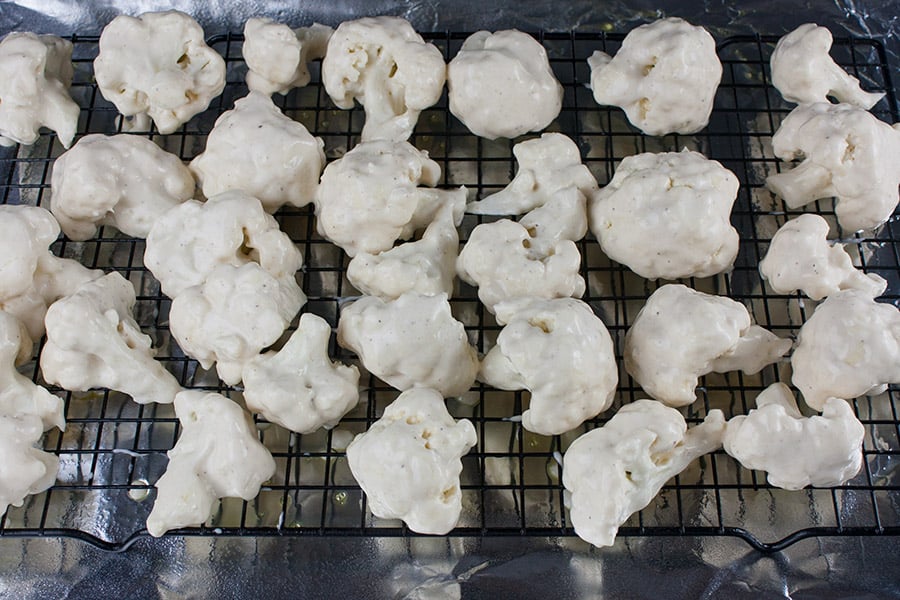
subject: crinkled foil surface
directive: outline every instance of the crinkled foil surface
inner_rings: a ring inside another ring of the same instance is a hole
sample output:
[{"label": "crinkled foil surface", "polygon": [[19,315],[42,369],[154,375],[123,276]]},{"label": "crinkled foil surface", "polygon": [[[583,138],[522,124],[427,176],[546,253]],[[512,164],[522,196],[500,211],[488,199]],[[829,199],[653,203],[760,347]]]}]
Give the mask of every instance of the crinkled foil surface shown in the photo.
[{"label": "crinkled foil surface", "polygon": [[[260,538],[172,537],[156,540],[142,538],[122,553],[106,552],[73,539],[0,540],[0,598],[199,598],[203,597],[486,598],[710,598],[869,598],[900,597],[899,538],[878,536],[807,539],[771,556],[756,552],[740,539],[720,537],[622,537],[610,549],[596,550],[574,538]],[[781,34],[809,20],[827,26],[837,35],[858,35],[883,41],[898,85],[900,2],[838,0],[833,2],[758,0],[743,1],[663,2],[633,1],[505,2],[439,1],[391,2],[309,1],[301,3],[231,1],[154,3],[145,1],[97,2],[66,0],[27,0],[0,3],[0,36],[17,29],[64,35],[97,33],[116,15],[176,7],[197,17],[209,35],[241,31],[246,18],[265,15],[298,27],[316,21],[333,25],[350,18],[381,14],[402,15],[421,31],[467,31],[515,27],[526,30],[627,32],[638,24],[664,16],[680,16],[707,27],[718,38],[744,33]]]}]

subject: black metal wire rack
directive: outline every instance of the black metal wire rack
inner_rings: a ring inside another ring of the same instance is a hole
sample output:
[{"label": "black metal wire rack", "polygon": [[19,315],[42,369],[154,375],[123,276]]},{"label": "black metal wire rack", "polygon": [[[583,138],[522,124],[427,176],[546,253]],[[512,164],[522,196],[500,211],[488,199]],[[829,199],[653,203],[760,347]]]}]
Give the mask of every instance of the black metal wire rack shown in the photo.
[{"label": "black metal wire rack", "polygon": [[[642,151],[699,150],[734,171],[742,183],[732,220],[741,235],[740,254],[731,274],[685,282],[704,291],[725,294],[746,304],[759,323],[783,337],[793,336],[813,306],[798,295],[774,295],[761,281],[756,267],[777,227],[801,211],[789,211],[764,188],[765,175],[781,168],[771,151],[771,137],[789,108],[768,82],[768,60],[777,38],[754,36],[728,38],[718,45],[725,71],[709,127],[696,136],[641,136],[616,108],[597,106],[591,97],[586,59],[593,50],[616,51],[624,36],[611,34],[545,33],[538,35],[565,90],[563,111],[550,129],[572,136],[601,185],[607,183],[621,158]],[[838,488],[789,492],[768,486],[762,473],[746,471],[721,451],[703,458],[666,486],[656,500],[622,526],[619,536],[738,536],[760,551],[777,551],[805,537],[824,535],[900,535],[900,390],[892,386],[884,395],[852,402],[866,428],[864,469],[854,480]],[[66,433],[48,432],[43,447],[61,457],[60,479],[49,491],[29,498],[22,507],[10,509],[0,522],[0,537],[69,536],[109,550],[123,550],[141,536],[154,496],[152,485],[165,469],[166,453],[177,439],[178,425],[171,406],[139,406],[121,394],[101,391],[78,394],[55,390],[64,396],[68,425]],[[225,499],[207,525],[175,532],[184,535],[414,537],[400,522],[374,519],[347,466],[344,450],[352,435],[365,430],[398,393],[370,376],[360,405],[335,430],[300,436],[259,421],[261,436],[278,464],[277,473],[253,502]],[[644,395],[623,369],[614,409],[574,433],[551,438],[530,434],[509,418],[521,413],[528,396],[476,385],[464,398],[448,401],[452,415],[473,420],[480,444],[463,459],[463,515],[451,537],[515,536],[575,538],[564,508],[557,455],[583,430],[603,424],[617,407]],[[128,277],[139,291],[136,318],[160,349],[158,357],[187,387],[217,390],[239,399],[239,391],[227,387],[182,354],[169,337],[167,323],[169,302],[142,264],[143,243],[107,227],[95,239],[82,243],[60,240],[53,251]],[[474,137],[448,112],[446,94],[439,104],[423,113],[411,143],[428,152],[443,168],[443,186],[464,185],[479,197],[504,186],[516,170],[511,141],[488,141]],[[336,323],[342,299],[357,294],[346,279],[347,256],[316,234],[311,209],[283,210],[276,217],[305,254],[302,284],[310,299],[304,309]],[[659,286],[606,259],[591,236],[580,243],[588,301],[611,330],[620,360],[624,334],[648,295]],[[328,159],[337,158],[357,142],[364,116],[361,110],[336,110],[315,75],[311,85],[275,99],[287,114],[324,139]],[[35,146],[0,150],[0,187],[3,203],[48,205],[52,160],[63,151],[54,135],[46,134]],[[173,135],[144,134],[187,161],[200,152],[215,119],[246,93],[240,35],[217,37],[209,42],[226,58],[228,73],[226,91],[203,113]],[[728,416],[746,413],[757,393],[774,380],[789,381],[783,362],[751,377],[737,373],[707,376],[701,383],[701,399],[685,411],[689,423],[698,423],[711,408],[722,408]],[[837,39],[832,54],[869,89],[887,93],[873,112],[884,121],[899,122],[896,95],[882,45],[870,39]],[[91,62],[98,51],[96,37],[74,37],[76,73],[73,94],[83,107],[78,134],[122,131],[113,106],[102,98],[92,80]],[[886,302],[900,301],[900,224],[895,217],[874,236],[849,236],[860,266],[890,281]],[[470,287],[461,283],[452,307],[481,353],[490,348],[499,329]],[[450,60],[467,36],[462,32],[426,35]],[[833,223],[833,203],[820,201],[814,208]],[[467,216],[460,233],[463,240],[482,217]],[[355,360],[332,341],[331,354],[347,361]],[[35,360],[28,373],[41,382]]]}]

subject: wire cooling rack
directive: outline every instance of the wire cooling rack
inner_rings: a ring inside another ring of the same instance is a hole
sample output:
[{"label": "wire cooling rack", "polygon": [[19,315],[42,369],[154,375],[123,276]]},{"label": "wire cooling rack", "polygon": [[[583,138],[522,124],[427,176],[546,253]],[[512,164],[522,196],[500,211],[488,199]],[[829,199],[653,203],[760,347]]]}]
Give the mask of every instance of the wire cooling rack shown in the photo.
[{"label": "wire cooling rack", "polygon": [[[771,137],[790,108],[769,84],[767,64],[777,38],[748,36],[725,39],[718,48],[725,70],[709,127],[699,135],[650,138],[635,132],[618,109],[596,106],[586,85],[590,78],[586,58],[596,49],[615,52],[624,36],[608,34],[539,34],[565,91],[563,111],[550,129],[572,136],[601,185],[609,181],[620,159],[642,151],[699,150],[734,171],[742,185],[731,219],[741,234],[740,254],[731,274],[684,282],[703,291],[728,295],[748,305],[757,322],[786,338],[794,335],[815,304],[796,295],[774,295],[761,281],[756,267],[777,227],[800,211],[789,211],[764,188],[765,176],[781,168],[771,151]],[[667,485],[650,506],[634,516],[619,530],[622,537],[666,535],[738,536],[760,551],[776,551],[810,535],[900,535],[900,424],[896,386],[878,397],[855,400],[853,406],[866,428],[864,470],[840,488],[790,492],[768,487],[763,473],[747,471],[721,451],[701,459]],[[60,476],[54,487],[9,510],[0,523],[0,537],[69,536],[109,550],[123,550],[142,535],[155,493],[152,488],[180,431],[171,406],[139,406],[121,394],[99,391],[78,394],[55,390],[64,396],[68,429],[46,434],[44,448],[60,456]],[[206,525],[175,532],[184,535],[316,536],[414,536],[400,522],[374,519],[348,468],[344,451],[353,434],[364,431],[399,393],[365,374],[360,404],[335,430],[300,436],[260,421],[260,436],[275,457],[278,472],[253,502],[225,499]],[[527,394],[497,391],[477,384],[464,398],[447,402],[453,416],[471,418],[479,434],[479,445],[463,459],[463,514],[451,537],[534,536],[575,539],[563,505],[560,467],[554,457],[586,429],[602,425],[617,408],[644,395],[622,368],[614,409],[569,435],[552,437],[532,435],[511,419],[527,406]],[[142,264],[143,241],[127,238],[107,226],[89,242],[57,241],[54,252],[128,277],[139,291],[135,317],[160,349],[158,357],[186,387],[218,390],[240,401],[240,390],[228,388],[181,353],[168,334],[168,302]],[[422,114],[411,143],[427,151],[443,167],[443,186],[464,185],[478,197],[504,187],[515,171],[511,141],[489,141],[473,137],[447,110],[446,94],[438,105]],[[281,210],[277,219],[305,254],[302,284],[310,299],[304,310],[323,316],[335,326],[343,299],[356,295],[345,276],[348,258],[316,234],[311,209]],[[592,236],[580,243],[588,289],[585,298],[612,331],[620,366],[624,334],[647,297],[660,284],[643,280],[604,256]],[[308,87],[274,98],[287,114],[324,139],[328,159],[339,157],[357,142],[364,118],[362,110],[337,111],[315,76]],[[63,151],[54,135],[46,134],[32,147],[0,150],[2,202],[48,205],[51,162]],[[200,152],[215,119],[246,93],[240,35],[211,39],[228,64],[227,87],[207,111],[170,136],[142,133],[187,161]],[[780,363],[752,377],[736,373],[704,377],[699,400],[685,411],[689,423],[696,424],[713,408],[722,408],[728,416],[746,413],[757,393],[772,381],[790,381],[786,363]],[[870,89],[888,94],[873,112],[884,121],[898,122],[897,103],[882,45],[868,39],[838,39],[831,54]],[[76,74],[72,93],[83,107],[78,134],[121,132],[114,108],[100,96],[92,80],[91,62],[97,53],[96,37],[74,37]],[[882,301],[897,303],[900,290],[900,224],[894,219],[872,236],[845,236],[859,265],[888,279],[890,286]],[[490,348],[499,329],[470,286],[460,284],[452,307],[481,353]],[[466,37],[466,33],[426,35],[450,60]],[[460,231],[463,240],[484,217],[467,216]],[[815,208],[835,226],[832,202],[818,202]],[[331,341],[331,354],[345,361],[356,360]],[[41,383],[35,361],[28,372]]]}]

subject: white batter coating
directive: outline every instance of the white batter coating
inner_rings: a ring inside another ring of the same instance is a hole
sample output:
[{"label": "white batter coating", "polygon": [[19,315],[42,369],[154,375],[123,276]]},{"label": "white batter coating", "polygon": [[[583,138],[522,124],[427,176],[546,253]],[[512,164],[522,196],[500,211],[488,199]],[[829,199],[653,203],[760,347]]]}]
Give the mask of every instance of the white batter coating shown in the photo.
[{"label": "white batter coating", "polygon": [[39,493],[51,487],[55,481],[59,465],[59,458],[54,454],[46,452],[36,447],[44,432],[40,417],[34,415],[8,416],[2,415],[0,419],[0,455],[3,459],[0,463],[0,514],[5,513],[9,506],[21,506],[26,496]]},{"label": "white batter coating", "polygon": [[248,67],[246,80],[249,89],[271,96],[274,92],[284,95],[294,88],[306,86],[311,78],[308,66],[309,62],[324,57],[328,41],[334,31],[329,27],[315,23],[309,27],[302,27],[294,30],[285,24],[278,23],[268,18],[251,18],[245,23],[242,55]]},{"label": "white batter coating", "polygon": [[379,518],[402,519],[410,529],[419,533],[444,535],[456,526],[462,509],[460,485],[461,459],[477,441],[475,428],[466,418],[455,422],[448,412],[440,393],[427,388],[416,388],[403,393],[385,409],[383,416],[364,433],[357,435],[347,449],[347,458],[352,473],[367,496],[369,509]]},{"label": "white batter coating", "polygon": [[457,54],[448,65],[447,78],[450,111],[474,134],[488,139],[513,138],[528,132],[544,130],[559,114],[562,106],[563,89],[553,72],[545,48],[530,35],[513,29],[494,32],[478,31],[467,38]]}]

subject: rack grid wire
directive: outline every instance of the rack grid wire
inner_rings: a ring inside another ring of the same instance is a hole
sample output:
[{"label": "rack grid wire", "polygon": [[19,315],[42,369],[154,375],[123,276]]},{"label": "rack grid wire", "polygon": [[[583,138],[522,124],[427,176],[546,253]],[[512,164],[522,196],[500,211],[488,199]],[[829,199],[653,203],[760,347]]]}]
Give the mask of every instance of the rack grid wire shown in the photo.
[{"label": "rack grid wire", "polygon": [[[741,235],[739,256],[730,274],[683,282],[704,292],[725,294],[747,305],[758,323],[784,337],[793,337],[815,304],[797,295],[775,295],[760,279],[757,267],[777,226],[803,211],[788,210],[764,188],[765,175],[783,168],[771,152],[771,137],[790,108],[768,81],[768,61],[777,38],[761,36],[731,37],[717,46],[725,71],[709,126],[696,136],[645,137],[628,124],[619,108],[597,106],[590,93],[587,57],[596,49],[612,53],[621,45],[622,34],[537,33],[565,90],[562,114],[548,129],[572,136],[601,186],[608,182],[622,157],[646,151],[698,150],[732,170],[742,182],[731,220]],[[619,536],[737,536],[760,551],[777,551],[805,537],[824,535],[900,535],[900,424],[897,386],[851,403],[866,429],[864,469],[845,486],[789,492],[768,486],[764,473],[745,470],[721,451],[702,458],[665,486],[659,496],[621,528]],[[579,243],[587,289],[584,299],[606,323],[615,341],[621,379],[613,409],[568,435],[547,437],[530,434],[511,418],[527,407],[528,393],[501,392],[477,383],[463,398],[447,401],[453,416],[470,418],[478,431],[479,443],[462,461],[463,513],[451,537],[520,536],[575,539],[565,509],[557,457],[581,432],[604,424],[619,406],[645,395],[621,366],[624,334],[646,299],[661,283],[647,281],[606,258],[591,235]],[[107,391],[72,393],[50,387],[65,398],[67,430],[47,433],[43,447],[61,458],[57,484],[7,512],[0,523],[0,537],[68,536],[108,550],[123,550],[148,533],[143,528],[155,494],[152,485],[166,468],[166,454],[177,438],[179,427],[171,405],[137,405],[121,394]],[[336,429],[300,436],[259,420],[260,436],[277,461],[277,473],[255,500],[224,499],[207,524],[174,532],[183,535],[413,537],[399,521],[374,519],[348,468],[344,451],[351,435],[364,431],[399,393],[364,372],[360,405]],[[240,401],[239,389],[229,388],[182,353],[168,335],[167,317],[170,304],[142,263],[143,243],[104,226],[97,238],[81,243],[60,239],[53,252],[127,277],[139,291],[135,317],[160,350],[158,357],[185,387],[219,391]],[[442,187],[466,185],[472,199],[502,188],[514,174],[513,141],[476,139],[448,112],[446,91],[439,104],[423,113],[411,141],[442,166]],[[306,258],[300,281],[310,300],[302,311],[318,314],[335,326],[343,300],[357,294],[346,278],[347,256],[315,233],[313,211],[309,208],[281,210],[276,217]],[[315,64],[313,83],[274,100],[289,115],[324,140],[328,160],[339,157],[356,143],[365,117],[361,109],[338,110],[324,92]],[[0,176],[3,203],[49,206],[52,160],[63,151],[54,134],[44,134],[34,146],[0,150]],[[212,38],[209,43],[225,57],[228,68],[225,93],[174,135],[141,132],[187,162],[201,151],[215,119],[246,93],[240,34]],[[703,377],[698,401],[684,411],[689,424],[699,423],[712,408],[721,408],[727,416],[746,413],[762,388],[775,381],[790,381],[785,361],[752,376],[735,373]],[[834,221],[833,203],[820,201],[813,209],[827,218],[864,270],[882,275],[891,283],[882,301],[897,304],[900,297],[900,224],[895,217],[873,235],[844,235]],[[876,40],[837,38],[831,54],[869,89],[887,92],[872,113],[886,122],[900,121],[884,49]],[[75,96],[82,108],[78,134],[121,132],[114,107],[102,98],[93,82],[91,63],[97,52],[97,37],[74,36]],[[451,306],[481,353],[489,350],[500,328],[478,302],[475,290],[461,282]],[[451,60],[468,34],[447,31],[424,36]],[[461,228],[461,241],[485,218],[467,215]],[[330,354],[348,363],[356,358],[337,346],[332,335]],[[42,384],[36,361],[22,369]]]}]

